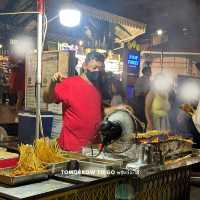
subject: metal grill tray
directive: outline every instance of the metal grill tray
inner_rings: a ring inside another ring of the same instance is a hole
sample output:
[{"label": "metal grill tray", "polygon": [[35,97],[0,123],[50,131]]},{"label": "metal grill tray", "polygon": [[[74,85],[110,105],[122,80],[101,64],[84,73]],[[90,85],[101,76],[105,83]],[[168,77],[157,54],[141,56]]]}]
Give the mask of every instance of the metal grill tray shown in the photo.
[{"label": "metal grill tray", "polygon": [[98,180],[98,178],[94,177],[85,176],[81,175],[67,175],[63,174],[59,173],[61,174],[56,174],[54,175],[55,179],[56,179],[68,182],[75,183],[85,183],[92,182]]},{"label": "metal grill tray", "polygon": [[109,159],[111,160],[107,159],[99,158],[87,157],[89,158],[79,161],[80,162],[90,162],[94,163],[101,164],[109,166],[117,166],[121,167],[123,164],[123,160],[121,159]]},{"label": "metal grill tray", "polygon": [[[6,185],[10,185],[13,186],[22,184],[27,183],[31,183],[37,181],[44,180],[48,179],[48,173],[47,171],[43,171],[45,172],[36,173],[28,175],[17,176],[13,176],[5,175],[0,174],[0,182],[6,184]],[[1,169],[1,172],[9,173],[12,169],[10,168],[8,169]]]},{"label": "metal grill tray", "polygon": [[111,160],[94,159],[87,159],[89,160],[79,161],[79,163],[80,169],[82,173],[82,175],[92,176],[101,178],[104,177],[112,176],[113,175],[109,172],[112,172],[113,170],[114,174],[116,170],[120,169],[120,166],[118,162],[110,161]]},{"label": "metal grill tray", "polygon": [[47,168],[50,174],[53,174],[61,172],[61,170],[66,170],[68,166],[68,165],[70,162],[70,160],[67,160],[62,162],[56,163],[45,163],[47,166]]}]

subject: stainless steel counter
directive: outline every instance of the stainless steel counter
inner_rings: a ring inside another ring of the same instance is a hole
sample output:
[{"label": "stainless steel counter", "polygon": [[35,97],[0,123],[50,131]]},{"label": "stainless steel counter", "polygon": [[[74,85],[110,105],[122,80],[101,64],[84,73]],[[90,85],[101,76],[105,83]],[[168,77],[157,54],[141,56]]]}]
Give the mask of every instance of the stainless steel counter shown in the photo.
[{"label": "stainless steel counter", "polygon": [[0,197],[3,197],[11,199],[24,199],[29,198],[43,194],[51,192],[54,192],[58,190],[65,189],[72,187],[74,184],[64,182],[55,180],[53,179],[49,179],[49,180],[31,184],[15,187],[9,187],[1,185],[0,186]]},{"label": "stainless steel counter", "polygon": [[141,167],[135,167],[134,169],[134,162],[133,164],[133,168],[129,168],[129,170],[134,171],[137,177],[142,179],[155,174],[166,171],[176,169],[183,167],[185,167],[190,166],[195,164],[200,163],[200,155],[196,156],[192,155],[184,157],[181,160],[179,157],[179,159],[172,161],[171,161],[166,165],[157,165],[159,166],[153,165],[155,166],[149,165],[145,165]]},{"label": "stainless steel counter", "polygon": [[[91,200],[95,200],[96,198],[95,194],[99,191],[99,194],[103,195],[102,199],[106,199],[115,200],[115,189],[118,184],[121,184],[121,180],[126,184],[130,179],[135,183],[131,186],[136,188],[137,193],[140,197],[146,190],[146,186],[151,183],[151,188],[150,185],[147,193],[151,193],[156,196],[157,194],[162,195],[163,187],[166,193],[170,191],[169,195],[174,195],[174,199],[178,197],[181,193],[181,199],[186,200],[188,195],[189,187],[189,166],[200,162],[200,156],[194,156],[192,157],[187,157],[184,159],[173,162],[165,166],[160,166],[156,168],[144,168],[143,173],[136,175],[138,176],[130,175],[122,177],[118,176],[97,179],[91,178],[86,182],[80,179],[80,178],[73,183],[67,177],[67,180],[57,180],[51,179],[44,181],[39,182],[16,187],[9,187],[4,185],[0,185],[0,199],[8,199],[12,200],[25,199],[38,199],[45,200],[49,199],[54,200],[64,196],[66,200],[69,194],[73,196],[71,199],[79,200],[81,195],[91,196]],[[180,187],[177,193],[176,191],[176,187]],[[182,197],[184,192],[185,197],[183,198]],[[88,198],[84,197],[83,200]],[[159,198],[154,200],[160,200]]]}]

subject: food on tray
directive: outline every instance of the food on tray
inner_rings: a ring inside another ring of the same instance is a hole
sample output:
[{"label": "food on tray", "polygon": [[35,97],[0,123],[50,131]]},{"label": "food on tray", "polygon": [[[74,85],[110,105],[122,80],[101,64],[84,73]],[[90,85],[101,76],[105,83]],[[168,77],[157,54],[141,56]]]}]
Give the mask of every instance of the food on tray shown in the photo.
[{"label": "food on tray", "polygon": [[[148,131],[145,133],[141,133],[137,134],[136,139],[140,140],[153,139],[154,141],[158,141],[160,139],[162,140],[166,139],[166,137],[168,134],[168,132],[162,132],[159,130],[151,130],[153,131]],[[157,138],[159,139],[155,139],[156,138]]]},{"label": "food on tray", "polygon": [[35,153],[34,150],[33,146],[29,145],[22,145],[19,147],[20,155],[19,161],[17,165],[17,166],[14,170],[12,174],[15,176],[17,175],[21,175],[34,172],[40,172],[45,170],[46,168],[46,166],[37,158]]},{"label": "food on tray", "polygon": [[28,175],[36,173],[45,171],[47,168],[47,164],[55,163],[59,163],[65,161],[66,159],[62,154],[62,152],[57,143],[56,140],[50,140],[47,138],[41,138],[35,140],[34,145],[23,145],[23,144],[19,146],[20,157],[16,167],[8,172],[3,172],[1,173],[2,175],[13,176]]},{"label": "food on tray", "polygon": [[8,172],[2,172],[7,174],[3,174],[1,175],[14,176],[19,176],[24,175],[31,174],[39,172],[43,172],[46,168],[46,166],[36,157],[33,146],[29,145],[20,145],[19,149],[20,155],[20,157],[16,167]]},{"label": "food on tray", "polygon": [[192,116],[194,114],[195,110],[196,109],[192,108],[194,107],[188,104],[182,104],[179,108],[185,112],[189,115]]},{"label": "food on tray", "polygon": [[185,138],[182,136],[178,134],[174,134],[167,131],[153,130],[154,131],[149,131],[145,133],[141,133],[137,134],[136,138],[138,143],[146,144],[151,143],[155,143],[171,141],[179,141],[191,144],[193,143],[191,139]]},{"label": "food on tray", "polygon": [[58,145],[56,140],[50,140],[47,138],[39,138],[41,139],[37,139],[34,144],[35,153],[38,159],[42,161],[42,162],[49,163],[56,163],[65,161],[66,159],[62,154],[62,152]]},{"label": "food on tray", "polygon": [[149,138],[153,136],[160,135],[164,135],[167,133],[163,132],[159,131],[161,130],[151,130],[153,131],[148,131],[144,133],[139,133],[137,136],[138,139],[143,138]]},{"label": "food on tray", "polygon": [[190,158],[191,158],[191,155],[186,155],[188,156],[181,157],[173,160],[169,160],[165,161],[165,165],[169,165],[176,164],[177,166],[178,163],[186,161]]}]

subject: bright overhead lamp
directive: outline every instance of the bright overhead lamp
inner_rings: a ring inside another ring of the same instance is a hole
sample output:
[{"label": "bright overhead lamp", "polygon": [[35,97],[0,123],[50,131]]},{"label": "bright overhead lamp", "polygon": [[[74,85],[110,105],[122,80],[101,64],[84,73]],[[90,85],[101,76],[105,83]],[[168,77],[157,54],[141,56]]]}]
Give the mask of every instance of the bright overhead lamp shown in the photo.
[{"label": "bright overhead lamp", "polygon": [[79,42],[80,47],[81,46],[83,45],[83,41],[81,39]]},{"label": "bright overhead lamp", "polygon": [[0,44],[0,49],[4,47],[2,46],[4,45]]},{"label": "bright overhead lamp", "polygon": [[79,10],[73,9],[64,9],[66,10],[61,10],[59,14],[60,20],[60,22],[63,26],[72,27],[78,26],[80,23],[81,16],[81,12]]},{"label": "bright overhead lamp", "polygon": [[163,30],[162,29],[158,29],[160,30],[157,30],[157,35],[161,36],[163,34]]}]

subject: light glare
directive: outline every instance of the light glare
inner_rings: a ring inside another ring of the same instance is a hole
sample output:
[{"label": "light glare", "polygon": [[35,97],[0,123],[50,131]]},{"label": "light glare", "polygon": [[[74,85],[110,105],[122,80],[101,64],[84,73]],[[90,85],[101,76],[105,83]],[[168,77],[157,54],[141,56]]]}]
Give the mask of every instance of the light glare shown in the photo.
[{"label": "light glare", "polygon": [[199,99],[200,95],[200,91],[199,86],[198,84],[192,81],[184,83],[180,89],[180,96],[179,98],[184,101],[190,103]]},{"label": "light glare", "polygon": [[33,39],[27,36],[20,36],[16,38],[15,37],[16,42],[17,43],[15,43],[11,46],[11,50],[15,56],[19,57],[20,58],[24,58],[25,55],[29,53],[34,51],[34,43]]},{"label": "light glare", "polygon": [[170,74],[159,74],[157,75],[156,75],[154,80],[153,83],[153,89],[154,87],[155,91],[160,92],[162,93],[169,92],[172,87],[173,81],[172,75],[171,77]]},{"label": "light glare", "polygon": [[159,29],[158,31],[157,29],[157,33],[160,37],[163,33],[163,30]]},{"label": "light glare", "polygon": [[80,24],[80,22],[81,14],[79,10],[71,9],[67,9],[65,10],[61,10],[59,14],[60,18],[60,23],[64,26],[70,27],[74,27]]},{"label": "light glare", "polygon": [[80,47],[81,46],[83,45],[83,41],[81,39],[79,42]]}]

